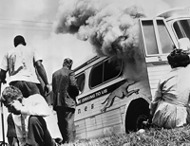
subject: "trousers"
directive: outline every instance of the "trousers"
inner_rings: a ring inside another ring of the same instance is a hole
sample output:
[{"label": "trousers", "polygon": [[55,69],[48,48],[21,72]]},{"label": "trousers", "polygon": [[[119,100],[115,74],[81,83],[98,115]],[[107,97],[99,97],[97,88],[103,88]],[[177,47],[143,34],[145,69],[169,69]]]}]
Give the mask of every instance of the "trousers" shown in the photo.
[{"label": "trousers", "polygon": [[[28,127],[28,131],[27,144],[30,146],[55,146],[55,143],[48,130],[47,127],[45,120],[40,116],[30,116],[29,119]],[[8,141],[10,145],[11,146],[15,145],[17,143],[18,145],[18,140],[16,134],[15,128],[14,126],[14,122],[12,118],[12,117],[11,113],[8,117],[8,128],[7,135]]]},{"label": "trousers", "polygon": [[57,107],[56,109],[58,122],[58,126],[63,139],[63,143],[65,143],[74,142],[75,138],[75,134],[74,117],[75,110],[74,108],[62,107]]},{"label": "trousers", "polygon": [[14,86],[20,89],[22,93],[25,98],[29,97],[30,95],[37,94],[41,94],[44,98],[44,92],[42,87],[41,84],[33,83],[34,82],[20,81],[12,81],[14,82],[10,82],[10,85]]}]

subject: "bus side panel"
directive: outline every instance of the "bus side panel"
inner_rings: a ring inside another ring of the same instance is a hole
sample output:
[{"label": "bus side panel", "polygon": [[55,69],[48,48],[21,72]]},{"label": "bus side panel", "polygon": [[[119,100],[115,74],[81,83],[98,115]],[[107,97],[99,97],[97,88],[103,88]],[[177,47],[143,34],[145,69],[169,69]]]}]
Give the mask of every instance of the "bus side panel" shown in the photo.
[{"label": "bus side panel", "polygon": [[171,68],[168,64],[155,65],[151,65],[149,64],[147,68],[148,70],[148,75],[151,89],[151,93],[153,97],[155,93],[155,91],[156,89],[160,78],[165,74],[167,74]]}]

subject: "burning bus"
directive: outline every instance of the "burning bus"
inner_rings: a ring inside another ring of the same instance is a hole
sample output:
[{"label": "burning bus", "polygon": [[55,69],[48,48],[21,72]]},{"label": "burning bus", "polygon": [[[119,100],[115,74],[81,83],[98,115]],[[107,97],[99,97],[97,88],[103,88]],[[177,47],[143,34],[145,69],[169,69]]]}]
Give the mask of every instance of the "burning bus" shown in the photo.
[{"label": "burning bus", "polygon": [[[142,121],[147,119],[149,115],[149,104],[157,86],[158,80],[162,74],[164,74],[168,72],[170,68],[167,62],[166,56],[173,48],[178,46],[180,40],[190,40],[190,8],[181,8],[177,9],[173,9],[160,14],[156,17],[150,19],[146,18],[139,18],[137,22],[139,27],[138,39],[137,43],[131,44],[127,42],[131,36],[125,35],[120,36],[111,43],[112,50],[108,53],[115,55],[101,56],[102,55],[96,56],[74,69],[77,81],[80,90],[80,94],[78,97],[78,104],[76,110],[75,120],[76,132],[76,136],[78,139],[83,138],[90,138],[116,133],[121,133],[138,130],[138,129],[142,128]],[[186,45],[190,42],[185,41]],[[125,52],[122,48],[126,48]]]}]

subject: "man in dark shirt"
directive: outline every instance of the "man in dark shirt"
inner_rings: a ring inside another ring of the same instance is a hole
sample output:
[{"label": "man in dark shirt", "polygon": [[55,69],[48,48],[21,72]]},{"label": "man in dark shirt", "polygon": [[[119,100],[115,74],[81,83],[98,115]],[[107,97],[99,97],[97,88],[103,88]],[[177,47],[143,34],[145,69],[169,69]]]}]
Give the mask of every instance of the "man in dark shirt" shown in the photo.
[{"label": "man in dark shirt", "polygon": [[79,93],[79,92],[75,78],[74,73],[71,69],[73,61],[71,59],[67,58],[65,60],[64,58],[63,66],[62,68],[53,73],[52,80],[53,101],[53,107],[56,112],[57,112],[58,124],[61,134],[63,138],[63,143],[67,143],[75,141],[74,140],[74,116],[76,104],[76,97]]}]

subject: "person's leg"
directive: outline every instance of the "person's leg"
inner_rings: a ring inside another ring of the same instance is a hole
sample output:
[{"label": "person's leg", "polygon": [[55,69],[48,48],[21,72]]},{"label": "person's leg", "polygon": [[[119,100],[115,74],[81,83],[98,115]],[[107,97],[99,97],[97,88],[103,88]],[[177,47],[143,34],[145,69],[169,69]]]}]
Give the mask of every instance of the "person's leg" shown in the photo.
[{"label": "person's leg", "polygon": [[17,146],[18,144],[18,140],[16,135],[16,131],[14,126],[14,122],[12,118],[12,116],[10,113],[7,118],[7,126],[8,124],[7,131],[7,137],[9,145],[12,146],[12,145]]},{"label": "person's leg", "polygon": [[47,128],[47,126],[45,120],[44,121],[43,117],[37,116],[32,116],[29,118],[28,133],[28,143],[33,146],[55,146],[55,143],[52,138]]},{"label": "person's leg", "polygon": [[67,130],[68,132],[68,142],[74,142],[75,138],[74,135],[74,128],[75,130],[74,121],[74,116],[75,110],[73,109],[69,109],[67,113],[66,114],[66,120],[68,124]]},{"label": "person's leg", "polygon": [[187,113],[187,117],[186,120],[187,124],[190,124],[190,107],[187,107],[186,109]]},{"label": "person's leg", "polygon": [[75,137],[74,136],[74,115],[75,109],[69,108],[58,108],[57,111],[58,124],[61,134],[63,138],[63,143],[75,142],[74,141]]},{"label": "person's leg", "polygon": [[63,126],[65,124],[64,121],[64,113],[63,115],[64,111],[63,112],[64,109],[60,107],[57,107],[56,109],[57,117],[57,121],[59,129],[63,139],[63,144],[65,140],[64,135],[64,130],[65,130]]}]

